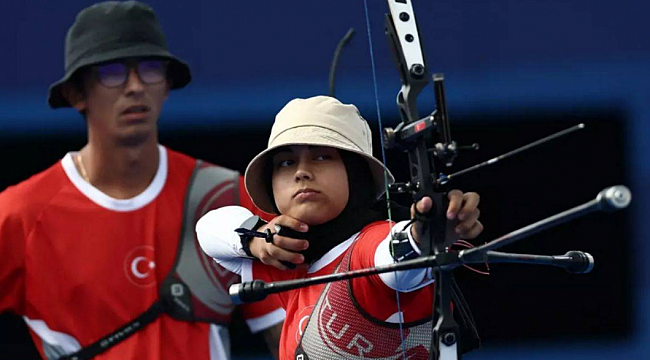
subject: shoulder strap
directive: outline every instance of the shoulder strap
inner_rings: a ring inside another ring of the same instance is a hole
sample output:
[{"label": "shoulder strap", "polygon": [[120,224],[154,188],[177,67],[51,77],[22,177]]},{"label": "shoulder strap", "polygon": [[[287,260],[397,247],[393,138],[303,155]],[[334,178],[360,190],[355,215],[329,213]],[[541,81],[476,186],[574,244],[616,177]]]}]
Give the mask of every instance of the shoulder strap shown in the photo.
[{"label": "shoulder strap", "polygon": [[211,210],[225,206],[239,204],[239,172],[209,164],[198,159],[185,196],[183,223],[175,263],[164,281],[160,291],[160,298],[166,306],[166,312],[177,319],[187,321],[201,321],[224,324],[229,323],[231,314],[234,307],[228,293],[229,286],[239,281],[238,275],[228,271],[219,265],[202,251],[196,237],[195,224],[202,216]]},{"label": "shoulder strap", "polygon": [[59,360],[84,360],[89,359],[103,352],[126,339],[156,319],[164,310],[162,303],[157,299],[148,309],[133,320],[111,333],[98,340],[92,344],[74,353],[57,358]]}]

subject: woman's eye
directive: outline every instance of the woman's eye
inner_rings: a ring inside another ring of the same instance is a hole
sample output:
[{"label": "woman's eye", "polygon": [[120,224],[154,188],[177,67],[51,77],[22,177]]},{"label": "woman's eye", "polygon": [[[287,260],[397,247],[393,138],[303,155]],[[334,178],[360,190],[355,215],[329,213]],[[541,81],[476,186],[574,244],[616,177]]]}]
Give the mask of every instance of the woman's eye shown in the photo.
[{"label": "woman's eye", "polygon": [[327,160],[332,159],[332,156],[330,155],[319,155],[315,158],[318,160]]},{"label": "woman's eye", "polygon": [[282,160],[278,162],[277,166],[280,167],[285,167],[289,166],[293,164],[293,161],[291,160]]}]

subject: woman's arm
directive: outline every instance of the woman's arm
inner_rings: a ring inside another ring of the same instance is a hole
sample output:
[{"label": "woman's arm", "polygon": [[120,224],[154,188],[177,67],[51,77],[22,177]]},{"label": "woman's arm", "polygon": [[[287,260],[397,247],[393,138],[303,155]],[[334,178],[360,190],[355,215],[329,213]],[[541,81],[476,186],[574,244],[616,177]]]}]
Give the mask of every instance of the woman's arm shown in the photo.
[{"label": "woman's arm", "polygon": [[249,258],[243,249],[240,237],[234,230],[239,227],[247,220],[253,216],[252,211],[240,206],[226,206],[211,211],[206,214],[197,222],[196,229],[197,238],[203,251],[225,268],[233,272],[241,275],[243,260]]}]

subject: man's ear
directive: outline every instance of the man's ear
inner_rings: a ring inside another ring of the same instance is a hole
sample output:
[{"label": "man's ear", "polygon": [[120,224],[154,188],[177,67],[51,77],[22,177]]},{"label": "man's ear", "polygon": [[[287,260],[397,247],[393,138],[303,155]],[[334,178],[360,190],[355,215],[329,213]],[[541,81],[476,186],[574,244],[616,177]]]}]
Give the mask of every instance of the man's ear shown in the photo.
[{"label": "man's ear", "polygon": [[62,95],[66,98],[73,108],[82,113],[86,108],[86,103],[85,96],[72,84],[67,82],[62,85]]}]

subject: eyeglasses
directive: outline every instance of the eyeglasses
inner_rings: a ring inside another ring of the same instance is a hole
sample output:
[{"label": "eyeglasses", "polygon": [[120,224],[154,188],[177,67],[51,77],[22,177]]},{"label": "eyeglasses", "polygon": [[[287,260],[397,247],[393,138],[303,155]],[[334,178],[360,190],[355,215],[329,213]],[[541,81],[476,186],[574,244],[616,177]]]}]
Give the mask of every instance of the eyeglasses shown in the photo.
[{"label": "eyeglasses", "polygon": [[122,86],[126,83],[131,69],[134,68],[141,82],[149,85],[159,83],[166,79],[168,61],[155,59],[149,60],[135,60],[118,62],[114,62],[97,65],[94,67],[94,71],[100,83],[105,86],[111,88]]}]

